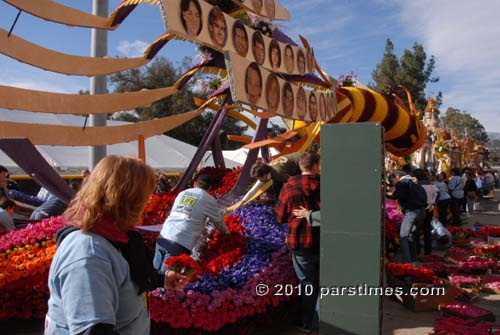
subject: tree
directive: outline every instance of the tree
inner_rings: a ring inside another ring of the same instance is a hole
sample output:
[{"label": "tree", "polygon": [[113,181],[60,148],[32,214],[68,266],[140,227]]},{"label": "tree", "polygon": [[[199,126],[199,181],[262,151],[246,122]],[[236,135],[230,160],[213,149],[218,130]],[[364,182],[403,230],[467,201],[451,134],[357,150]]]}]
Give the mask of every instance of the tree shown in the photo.
[{"label": "tree", "polygon": [[500,164],[500,139],[493,139],[488,142],[488,146],[490,154],[489,153],[489,158],[493,163],[494,164]]},{"label": "tree", "polygon": [[[142,89],[152,89],[166,87],[173,85],[178,78],[189,68],[190,59],[184,59],[180,67],[176,68],[170,61],[163,57],[157,57],[151,64],[143,69],[132,69],[115,74],[110,77],[110,81],[115,87],[115,92],[119,92],[138,91]],[[193,99],[195,95],[187,86],[175,94],[156,102],[151,107],[137,107],[133,113],[120,113],[116,119],[132,122],[147,120],[185,113],[196,109]],[[214,116],[214,112],[204,111],[201,115],[170,131],[164,134],[182,141],[198,146],[201,140]],[[229,117],[224,120],[223,131],[232,134],[240,135],[248,128],[245,126],[240,126],[237,120]],[[225,145],[224,149],[234,148],[235,144],[231,142],[222,141]]]},{"label": "tree", "polygon": [[375,82],[375,85],[371,84],[369,85],[376,90],[381,91],[387,91],[388,88],[396,87],[399,83],[399,77],[400,65],[398,60],[394,52],[394,46],[391,40],[387,38],[386,42],[385,51],[381,62],[377,64],[376,68],[372,73],[372,77]]},{"label": "tree", "polygon": [[488,136],[483,125],[466,111],[461,111],[458,109],[450,107],[447,110],[445,115],[442,119],[443,125],[447,128],[454,130],[455,133],[458,138],[461,139],[467,136],[482,144],[488,143]]},{"label": "tree", "polygon": [[[432,55],[427,63],[427,56],[422,45],[418,43],[413,44],[412,50],[405,49],[399,61],[394,52],[394,45],[390,39],[387,39],[383,58],[372,73],[372,77],[375,83],[369,85],[374,89],[381,92],[385,92],[396,89],[398,85],[402,85],[408,88],[411,94],[417,110],[423,111],[427,104],[427,99],[425,89],[428,83],[434,83],[439,81],[439,77],[431,77],[433,71],[435,67],[435,59]],[[441,91],[437,96],[439,103],[441,100]],[[406,102],[406,94],[400,94]]]}]

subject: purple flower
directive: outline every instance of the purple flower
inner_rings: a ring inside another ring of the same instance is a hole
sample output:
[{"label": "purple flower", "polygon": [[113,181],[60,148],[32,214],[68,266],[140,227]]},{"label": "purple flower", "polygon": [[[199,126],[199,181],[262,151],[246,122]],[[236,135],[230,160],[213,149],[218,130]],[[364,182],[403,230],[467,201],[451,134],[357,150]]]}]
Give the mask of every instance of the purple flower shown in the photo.
[{"label": "purple flower", "polygon": [[224,291],[228,288],[242,288],[251,277],[258,273],[271,262],[273,253],[279,250],[284,244],[286,230],[286,226],[279,225],[276,220],[274,209],[268,206],[245,206],[232,213],[241,218],[247,240],[245,248],[245,252],[240,262],[229,268],[224,269],[219,276],[207,274],[203,275],[196,281],[186,286],[186,290],[192,290],[204,293],[209,294],[214,290]]}]

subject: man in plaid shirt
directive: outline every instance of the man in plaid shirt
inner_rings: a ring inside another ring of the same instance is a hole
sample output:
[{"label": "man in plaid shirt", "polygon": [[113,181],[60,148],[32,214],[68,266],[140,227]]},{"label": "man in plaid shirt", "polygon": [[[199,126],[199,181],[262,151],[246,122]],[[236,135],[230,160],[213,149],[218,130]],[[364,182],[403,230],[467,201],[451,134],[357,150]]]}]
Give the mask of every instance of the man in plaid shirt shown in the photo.
[{"label": "man in plaid shirt", "polygon": [[316,308],[319,286],[319,242],[320,238],[319,227],[312,227],[305,218],[299,218],[293,215],[292,211],[303,207],[309,210],[320,210],[320,163],[318,154],[307,152],[300,155],[299,164],[302,171],[301,175],[291,177],[281,190],[276,206],[277,221],[281,224],[288,223],[288,227],[286,239],[289,248],[292,254],[293,265],[297,276],[303,288],[302,292],[310,292],[305,289],[309,286],[313,288],[313,295],[302,294],[303,318],[303,324],[301,328],[309,332],[317,327],[318,322]]}]

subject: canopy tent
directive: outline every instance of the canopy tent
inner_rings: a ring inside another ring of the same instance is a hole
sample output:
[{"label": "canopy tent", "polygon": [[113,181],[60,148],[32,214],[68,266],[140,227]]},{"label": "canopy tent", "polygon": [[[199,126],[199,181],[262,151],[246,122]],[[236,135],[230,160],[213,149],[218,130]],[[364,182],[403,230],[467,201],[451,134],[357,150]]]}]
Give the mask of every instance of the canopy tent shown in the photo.
[{"label": "canopy tent", "polygon": [[[229,161],[233,161],[239,164],[239,165],[243,165],[245,162],[247,158],[249,151],[249,149],[244,148],[240,148],[240,149],[223,151],[223,155],[226,161],[229,160]],[[270,147],[272,148],[269,148],[270,154],[273,156],[279,154],[279,151],[274,148]],[[258,157],[262,157],[261,151],[259,151],[259,153]],[[206,153],[211,156],[210,152]]]},{"label": "canopy tent", "polygon": [[[145,140],[146,156],[146,163],[156,170],[164,172],[181,172],[185,170],[194,156],[197,148],[191,145],[164,135],[150,137]],[[73,146],[59,146],[37,145],[36,147],[45,159],[61,174],[79,174],[82,169],[88,168],[89,147]],[[81,116],[56,114],[36,113],[21,111],[0,109],[0,120],[15,122],[33,123],[74,126],[83,126],[85,118]],[[107,146],[107,155],[129,155],[137,157],[138,153],[138,141]],[[6,167],[12,175],[17,174],[25,174],[4,152],[0,151],[0,164]],[[214,166],[211,154],[207,153],[202,161],[203,166]],[[230,159],[225,159],[226,166],[230,168],[242,165]],[[127,122],[108,120],[108,126],[113,126],[127,124]]]}]

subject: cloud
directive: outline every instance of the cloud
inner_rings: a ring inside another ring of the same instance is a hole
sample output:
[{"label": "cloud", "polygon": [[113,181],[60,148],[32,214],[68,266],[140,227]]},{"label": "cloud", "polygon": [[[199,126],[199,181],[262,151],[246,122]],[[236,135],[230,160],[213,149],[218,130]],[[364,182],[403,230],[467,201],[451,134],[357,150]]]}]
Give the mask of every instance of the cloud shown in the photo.
[{"label": "cloud", "polygon": [[427,53],[436,56],[436,71],[441,79],[437,86],[444,93],[444,107],[451,106],[468,111],[482,123],[488,131],[500,131],[500,91],[500,52],[498,14],[500,10],[500,1],[494,0],[471,1],[467,0],[444,0],[440,1],[424,0],[410,2],[394,1],[399,6],[401,24],[409,35],[419,38],[423,44]]},{"label": "cloud", "polygon": [[7,76],[0,78],[0,85],[2,85],[39,91],[63,93],[74,94],[81,90],[88,90],[88,79],[83,81],[79,78],[63,80],[60,79],[55,76],[49,76],[53,78],[41,78],[35,75],[30,76],[30,74],[22,73],[18,73],[17,77]]},{"label": "cloud", "polygon": [[8,81],[0,80],[0,84],[8,86],[33,90],[52,92],[71,93],[76,93],[75,91],[71,92],[67,91],[65,87],[57,85],[55,85],[51,82],[47,82],[37,81],[29,79],[24,80],[16,81]]},{"label": "cloud", "polygon": [[0,85],[50,92],[69,93],[76,93],[80,90],[86,90],[89,86],[89,79],[84,77],[76,76],[70,76],[51,72],[36,68],[8,58],[0,58],[0,69],[2,69],[2,76],[0,76]]},{"label": "cloud", "polygon": [[116,48],[119,53],[120,54],[126,57],[137,57],[143,55],[144,51],[148,47],[148,43],[144,41],[138,40],[130,41],[124,40],[122,40],[118,42],[118,46]]}]

